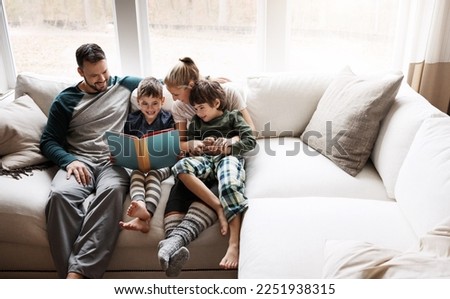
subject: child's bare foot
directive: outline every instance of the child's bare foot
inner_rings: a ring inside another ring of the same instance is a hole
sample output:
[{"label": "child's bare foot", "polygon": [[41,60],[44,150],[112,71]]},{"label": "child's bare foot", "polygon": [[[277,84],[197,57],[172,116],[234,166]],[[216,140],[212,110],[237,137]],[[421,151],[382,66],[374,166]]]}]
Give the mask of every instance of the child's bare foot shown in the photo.
[{"label": "child's bare foot", "polygon": [[129,230],[140,231],[143,233],[147,233],[150,229],[150,219],[146,220],[142,220],[139,218],[135,218],[127,222],[120,221],[119,224],[123,229]]},{"label": "child's bare foot", "polygon": [[229,246],[225,255],[219,264],[220,267],[224,269],[237,269],[238,267],[239,254],[239,250],[238,245],[229,245]]},{"label": "child's bare foot", "polygon": [[221,209],[217,212],[218,218],[218,219],[220,227],[220,231],[222,235],[226,235],[228,232],[228,222],[224,214],[223,209]]},{"label": "child's bare foot", "polygon": [[127,215],[131,217],[136,217],[144,221],[150,219],[150,214],[147,209],[145,203],[146,202],[133,200],[134,201],[131,201],[130,205],[127,210]]},{"label": "child's bare foot", "polygon": [[137,201],[133,200],[127,210],[127,215],[131,217],[135,217],[134,219],[127,222],[121,221],[120,220],[119,224],[123,229],[130,230],[140,231],[143,233],[147,233],[150,229],[150,224],[151,216],[147,209],[146,210],[145,202],[141,201]]}]

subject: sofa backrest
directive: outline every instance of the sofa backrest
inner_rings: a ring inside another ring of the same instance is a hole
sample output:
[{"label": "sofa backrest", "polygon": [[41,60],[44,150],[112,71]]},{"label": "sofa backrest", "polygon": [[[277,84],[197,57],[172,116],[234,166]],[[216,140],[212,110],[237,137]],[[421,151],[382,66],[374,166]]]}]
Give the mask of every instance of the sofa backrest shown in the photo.
[{"label": "sofa backrest", "polygon": [[280,73],[268,73],[249,76],[246,83],[246,93],[247,108],[254,122],[257,133],[259,138],[264,137],[293,136],[298,138],[306,127],[310,120],[317,106],[318,102],[328,86],[337,73],[291,72],[282,72]]},{"label": "sofa backrest", "polygon": [[413,139],[424,120],[431,118],[442,117],[447,117],[447,115],[436,108],[432,105],[423,97],[412,89],[407,83],[403,82],[401,87],[390,110],[382,122],[380,128],[377,139],[372,150],[371,159],[385,185],[388,197],[394,199],[395,197],[394,191],[399,171],[412,143]]},{"label": "sofa backrest", "polygon": [[[64,89],[81,81],[81,78],[64,78],[53,76],[47,76],[29,72],[19,73],[16,80],[15,95],[16,99],[26,94],[30,96],[44,113],[47,117],[53,99]],[[171,109],[173,102],[172,95],[164,88],[165,103],[163,108],[167,110]],[[137,109],[136,89],[132,94],[131,101],[133,111]]]},{"label": "sofa backrest", "polygon": [[405,158],[402,166],[399,172],[395,192],[397,202],[416,234],[420,237],[433,230],[441,230],[438,227],[443,225],[447,228],[442,227],[441,234],[447,238],[446,253],[448,257],[449,250],[448,232],[450,223],[450,200],[449,200],[450,188],[450,117],[429,118],[424,120],[413,140],[409,151]]}]

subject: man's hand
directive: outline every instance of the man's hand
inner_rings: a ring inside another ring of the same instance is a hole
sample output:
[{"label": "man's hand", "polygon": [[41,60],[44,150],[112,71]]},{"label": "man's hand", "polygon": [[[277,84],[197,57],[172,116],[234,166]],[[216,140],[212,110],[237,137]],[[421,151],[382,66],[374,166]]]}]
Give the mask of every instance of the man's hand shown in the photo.
[{"label": "man's hand", "polygon": [[85,164],[79,161],[75,160],[68,165],[66,166],[67,174],[67,178],[68,180],[72,174],[75,178],[78,183],[83,185],[84,186],[88,185],[91,179],[91,177],[87,167]]}]

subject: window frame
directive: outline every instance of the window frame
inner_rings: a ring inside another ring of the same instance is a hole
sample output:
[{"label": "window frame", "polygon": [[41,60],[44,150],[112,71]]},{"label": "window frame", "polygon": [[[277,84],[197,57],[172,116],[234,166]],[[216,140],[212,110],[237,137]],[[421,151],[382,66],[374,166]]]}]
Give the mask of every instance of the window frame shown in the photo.
[{"label": "window frame", "polygon": [[0,75],[0,97],[1,99],[9,94],[11,90],[15,88],[16,75],[16,70],[11,46],[9,38],[8,25],[6,17],[6,13],[3,4],[3,0],[0,0]]},{"label": "window frame", "polygon": [[[151,61],[149,28],[148,21],[148,9],[146,0],[125,1],[121,0],[112,0],[113,4],[113,9],[117,42],[119,51],[121,73],[128,75],[144,76],[152,73]],[[258,53],[254,53],[259,57],[257,71],[267,72],[282,71],[286,64],[288,36],[288,13],[290,0],[257,0],[257,33]],[[0,48],[1,52],[0,61],[0,73],[6,74],[0,78],[0,84],[5,84],[11,89],[15,88],[16,72],[14,59],[8,33],[8,25],[3,7],[3,0],[0,0],[1,5],[0,24]]]},{"label": "window frame", "polygon": [[[150,54],[150,47],[146,0],[125,1],[119,0],[114,0],[113,5],[113,11],[116,22],[116,37],[118,40],[118,45],[121,69],[123,74],[139,76],[144,76],[151,73]],[[122,63],[124,61],[128,62],[126,64]]]}]

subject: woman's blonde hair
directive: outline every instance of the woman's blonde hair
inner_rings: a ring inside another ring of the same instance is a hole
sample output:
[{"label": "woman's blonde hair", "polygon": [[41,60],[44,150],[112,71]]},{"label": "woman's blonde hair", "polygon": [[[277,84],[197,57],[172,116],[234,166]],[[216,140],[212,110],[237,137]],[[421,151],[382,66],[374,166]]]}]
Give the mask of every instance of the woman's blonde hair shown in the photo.
[{"label": "woman's blonde hair", "polygon": [[199,71],[197,67],[192,59],[188,57],[180,58],[179,61],[172,69],[167,75],[164,80],[164,82],[167,86],[172,87],[185,88],[189,87],[191,81],[195,82],[200,79],[200,75]]}]

